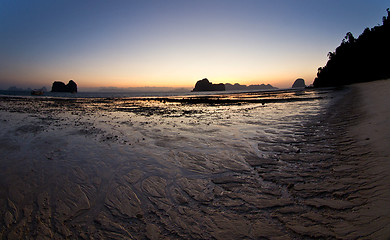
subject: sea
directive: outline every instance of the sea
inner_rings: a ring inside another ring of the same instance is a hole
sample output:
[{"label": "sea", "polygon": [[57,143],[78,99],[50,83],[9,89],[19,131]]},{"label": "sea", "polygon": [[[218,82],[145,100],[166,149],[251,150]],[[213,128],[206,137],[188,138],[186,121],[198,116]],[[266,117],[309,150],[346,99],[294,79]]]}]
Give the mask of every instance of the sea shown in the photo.
[{"label": "sea", "polygon": [[[215,92],[189,92],[191,91],[185,92],[181,91],[177,92],[173,91],[168,92],[168,91],[161,92],[151,91],[153,92],[131,91],[128,92],[124,91],[115,92],[111,91],[110,92],[98,91],[94,92],[87,91],[83,92],[72,93],[62,92],[44,92],[43,97],[47,97],[70,98],[118,98],[141,97],[161,97],[178,96],[201,95],[210,95],[225,93],[236,93],[241,91]],[[31,96],[31,91],[18,91],[0,90],[0,95],[13,96]]]}]

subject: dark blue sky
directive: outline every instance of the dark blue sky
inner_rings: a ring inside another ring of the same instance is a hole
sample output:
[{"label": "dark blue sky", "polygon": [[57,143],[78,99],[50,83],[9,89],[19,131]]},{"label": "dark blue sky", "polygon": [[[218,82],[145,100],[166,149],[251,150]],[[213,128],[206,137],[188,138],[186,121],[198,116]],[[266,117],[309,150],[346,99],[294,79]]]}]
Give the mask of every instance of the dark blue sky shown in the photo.
[{"label": "dark blue sky", "polygon": [[182,1],[176,0],[158,1],[58,0],[54,1],[44,0],[0,0],[0,88],[6,88],[10,86],[31,87],[49,86],[55,80],[67,81],[73,78],[81,87],[116,86],[120,87],[141,86],[173,86],[188,87],[193,85],[196,80],[207,77],[214,82],[239,82],[243,84],[269,83],[281,87],[289,86],[297,77],[302,77],[311,84],[318,68],[326,63],[328,52],[334,50],[340,43],[346,32],[352,32],[356,37],[367,27],[378,25],[390,4],[382,0],[364,1],[340,0],[336,1],[312,0],[289,1],[231,0]]}]

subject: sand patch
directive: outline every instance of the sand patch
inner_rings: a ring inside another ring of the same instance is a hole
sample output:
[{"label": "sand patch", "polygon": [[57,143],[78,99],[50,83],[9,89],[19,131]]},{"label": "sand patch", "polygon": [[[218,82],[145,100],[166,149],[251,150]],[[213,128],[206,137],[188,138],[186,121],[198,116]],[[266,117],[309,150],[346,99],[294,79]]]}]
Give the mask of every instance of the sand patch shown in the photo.
[{"label": "sand patch", "polygon": [[390,91],[390,80],[382,80],[373,82],[357,84],[353,86],[358,89],[360,95],[361,101],[360,109],[366,114],[364,114],[360,123],[353,130],[357,137],[361,141],[367,141],[367,144],[371,144],[383,157],[390,157],[390,101],[389,103],[390,97],[389,95]]},{"label": "sand patch", "polygon": [[357,84],[352,87],[357,90],[361,100],[359,106],[362,116],[358,124],[351,129],[351,134],[354,135],[362,149],[366,149],[371,152],[366,159],[367,170],[373,180],[374,184],[367,186],[367,194],[371,194],[372,198],[368,208],[364,210],[365,214],[375,219],[370,225],[372,229],[376,229],[376,234],[372,235],[380,239],[388,239],[390,236],[390,149],[390,107],[389,102],[390,84],[390,80],[382,80],[373,82]]}]

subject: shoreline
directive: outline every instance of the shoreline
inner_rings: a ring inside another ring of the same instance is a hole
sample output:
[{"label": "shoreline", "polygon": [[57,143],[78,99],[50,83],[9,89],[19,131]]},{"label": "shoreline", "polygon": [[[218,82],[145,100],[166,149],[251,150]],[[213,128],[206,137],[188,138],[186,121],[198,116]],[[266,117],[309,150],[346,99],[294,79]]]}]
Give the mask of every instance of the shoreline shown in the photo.
[{"label": "shoreline", "polygon": [[94,103],[94,102],[98,103],[103,101],[122,102],[132,103],[137,102],[153,102],[169,103],[192,104],[228,105],[247,104],[255,104],[259,103],[263,104],[274,103],[284,103],[306,101],[314,101],[323,99],[323,96],[336,89],[330,88],[325,88],[323,89],[281,89],[269,91],[237,92],[225,92],[227,93],[216,92],[211,94],[199,95],[156,96],[130,97],[64,97],[42,96],[22,96],[0,95],[0,100],[10,100],[23,101],[27,100],[34,101],[53,101],[62,102],[66,101],[71,102]]},{"label": "shoreline", "polygon": [[367,172],[371,178],[373,185],[373,193],[369,209],[363,212],[366,216],[370,216],[374,221],[371,222],[371,227],[379,231],[372,236],[377,239],[390,239],[390,145],[390,109],[388,104],[390,88],[390,79],[371,82],[355,84],[351,86],[357,92],[359,99],[358,111],[361,113],[358,123],[350,128],[350,135],[354,137],[362,149],[370,149],[370,152],[365,163],[367,167]]},{"label": "shoreline", "polygon": [[357,90],[361,100],[359,106],[364,113],[360,123],[354,130],[355,133],[360,141],[365,140],[378,151],[382,153],[383,157],[390,157],[390,151],[389,145],[390,141],[390,110],[388,105],[390,85],[390,79],[386,80],[382,80],[373,82],[356,84],[352,86]]},{"label": "shoreline", "polygon": [[358,239],[362,238],[375,239],[389,239],[390,235],[390,147],[390,110],[387,105],[388,99],[387,93],[390,92],[390,79],[371,82],[354,84],[347,86],[349,90],[344,97],[332,103],[325,117],[325,121],[332,130],[330,134],[335,142],[336,153],[331,171],[336,184],[343,184],[345,190],[333,193],[330,200],[339,199],[351,204],[351,209],[342,214],[334,214],[344,220],[335,224],[334,229],[338,237],[349,239]]},{"label": "shoreline", "polygon": [[352,239],[361,238],[386,239],[389,220],[384,211],[387,202],[385,173],[378,162],[378,151],[366,145],[368,140],[359,131],[360,124],[371,117],[365,114],[362,96],[357,87],[352,86],[340,91],[318,92],[313,97],[323,96],[323,99],[266,104],[257,103],[216,105],[210,104],[181,104],[146,101],[140,102],[123,99],[47,100],[23,98],[0,99],[0,127],[5,130],[0,135],[0,149],[3,154],[0,164],[3,173],[0,177],[0,212],[3,216],[0,220],[0,237],[19,238],[34,236],[52,238],[73,238],[92,234],[97,238],[128,239],[136,238],[205,239],[257,239],[262,237],[279,239],[328,238]]},{"label": "shoreline", "polygon": [[[113,99],[136,100],[167,100],[176,101],[180,98],[184,100],[190,99],[227,98],[236,96],[240,99],[240,95],[252,95],[256,96],[267,95],[277,95],[283,93],[287,94],[292,93],[307,92],[309,93],[314,91],[323,92],[327,92],[335,88],[324,88],[320,89],[308,88],[288,88],[286,89],[263,90],[221,91],[186,92],[179,92],[175,93],[165,92],[80,92],[75,94],[69,93],[59,93],[59,94],[48,92],[48,95],[35,96],[30,94],[30,92],[25,92],[26,94],[0,94],[0,98],[18,98],[41,99],[61,100],[62,99],[70,100],[74,99],[78,100],[87,99]],[[8,91],[1,91],[5,93]]]}]

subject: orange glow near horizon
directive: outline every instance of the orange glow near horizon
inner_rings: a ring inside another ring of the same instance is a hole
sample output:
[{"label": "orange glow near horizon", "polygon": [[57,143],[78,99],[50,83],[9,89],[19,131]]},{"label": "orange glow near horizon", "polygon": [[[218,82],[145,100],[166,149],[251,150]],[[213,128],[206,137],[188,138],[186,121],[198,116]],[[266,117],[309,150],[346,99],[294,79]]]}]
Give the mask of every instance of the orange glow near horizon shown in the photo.
[{"label": "orange glow near horizon", "polygon": [[5,37],[0,39],[0,89],[5,89],[11,86],[36,88],[44,86],[51,87],[52,82],[57,80],[67,82],[72,78],[81,88],[116,87],[120,88],[137,87],[162,87],[193,88],[197,80],[207,78],[214,83],[238,83],[243,85],[268,84],[280,88],[289,88],[297,78],[303,78],[308,86],[312,83],[319,67],[324,66],[327,60],[327,53],[334,50],[340,43],[346,32],[353,32],[355,36],[362,32],[366,26],[374,26],[381,21],[380,17],[388,6],[381,3],[376,4],[368,3],[355,4],[350,0],[350,4],[340,4],[338,0],[325,5],[312,1],[286,2],[282,3],[250,0],[246,1],[178,1],[122,1],[116,4],[106,1],[98,1],[92,4],[80,1],[49,1],[37,0],[40,4],[29,1],[7,1],[2,5],[0,29]]},{"label": "orange glow near horizon", "polygon": [[303,74],[293,73],[285,73],[283,74],[271,74],[262,76],[234,77],[225,75],[223,76],[208,74],[210,75],[203,74],[196,77],[180,76],[165,76],[159,77],[151,75],[152,76],[112,76],[108,75],[95,76],[91,76],[79,74],[61,74],[57,77],[51,76],[42,77],[31,79],[35,83],[31,85],[31,81],[13,81],[8,84],[11,86],[21,86],[34,88],[47,87],[51,87],[51,84],[55,81],[61,81],[66,83],[71,79],[75,81],[80,89],[85,88],[99,88],[110,87],[125,88],[148,87],[161,87],[184,88],[193,88],[196,82],[204,78],[208,78],[213,83],[228,83],[233,84],[238,83],[242,85],[247,85],[270,84],[275,87],[282,88],[289,88],[297,78],[304,78],[307,85],[311,84],[316,74],[310,73]]},{"label": "orange glow near horizon", "polygon": [[[286,74],[283,76],[278,75],[261,77],[243,78],[217,77],[202,76],[195,78],[180,78],[182,77],[166,79],[154,79],[151,77],[139,77],[129,78],[125,77],[117,78],[93,78],[88,80],[78,81],[83,83],[80,87],[88,88],[111,87],[124,88],[135,87],[161,87],[184,88],[193,88],[198,80],[205,78],[207,78],[213,83],[228,83],[233,84],[238,83],[242,85],[247,85],[270,84],[275,87],[282,88],[286,88],[291,87],[292,83],[298,78],[304,78],[307,85],[311,84],[314,79],[315,74],[298,75],[294,73],[290,74]],[[75,79],[76,83],[77,79]]]},{"label": "orange glow near horizon", "polygon": [[269,84],[275,87],[282,88],[289,88],[297,78],[301,78],[305,79],[307,85],[311,84],[314,79],[316,72],[312,70],[324,63],[326,59],[321,59],[316,63],[311,63],[307,61],[301,61],[294,64],[289,64],[294,62],[292,58],[285,57],[283,61],[275,60],[276,65],[254,59],[243,59],[240,61],[230,61],[229,65],[220,58],[210,61],[202,61],[202,59],[195,59],[185,62],[174,62],[164,61],[163,57],[160,59],[155,59],[152,63],[130,62],[120,65],[113,61],[109,64],[97,61],[90,61],[86,63],[74,61],[72,65],[60,67],[54,65],[44,68],[40,66],[31,65],[27,68],[18,69],[15,74],[12,70],[7,74],[11,80],[8,86],[22,86],[34,88],[39,88],[43,86],[50,87],[53,81],[59,81],[68,82],[71,78],[77,83],[80,89],[85,88],[115,87],[119,88],[140,87],[162,87],[185,88],[193,88],[196,82],[201,79],[207,78],[214,83],[225,83],[246,85]]}]

